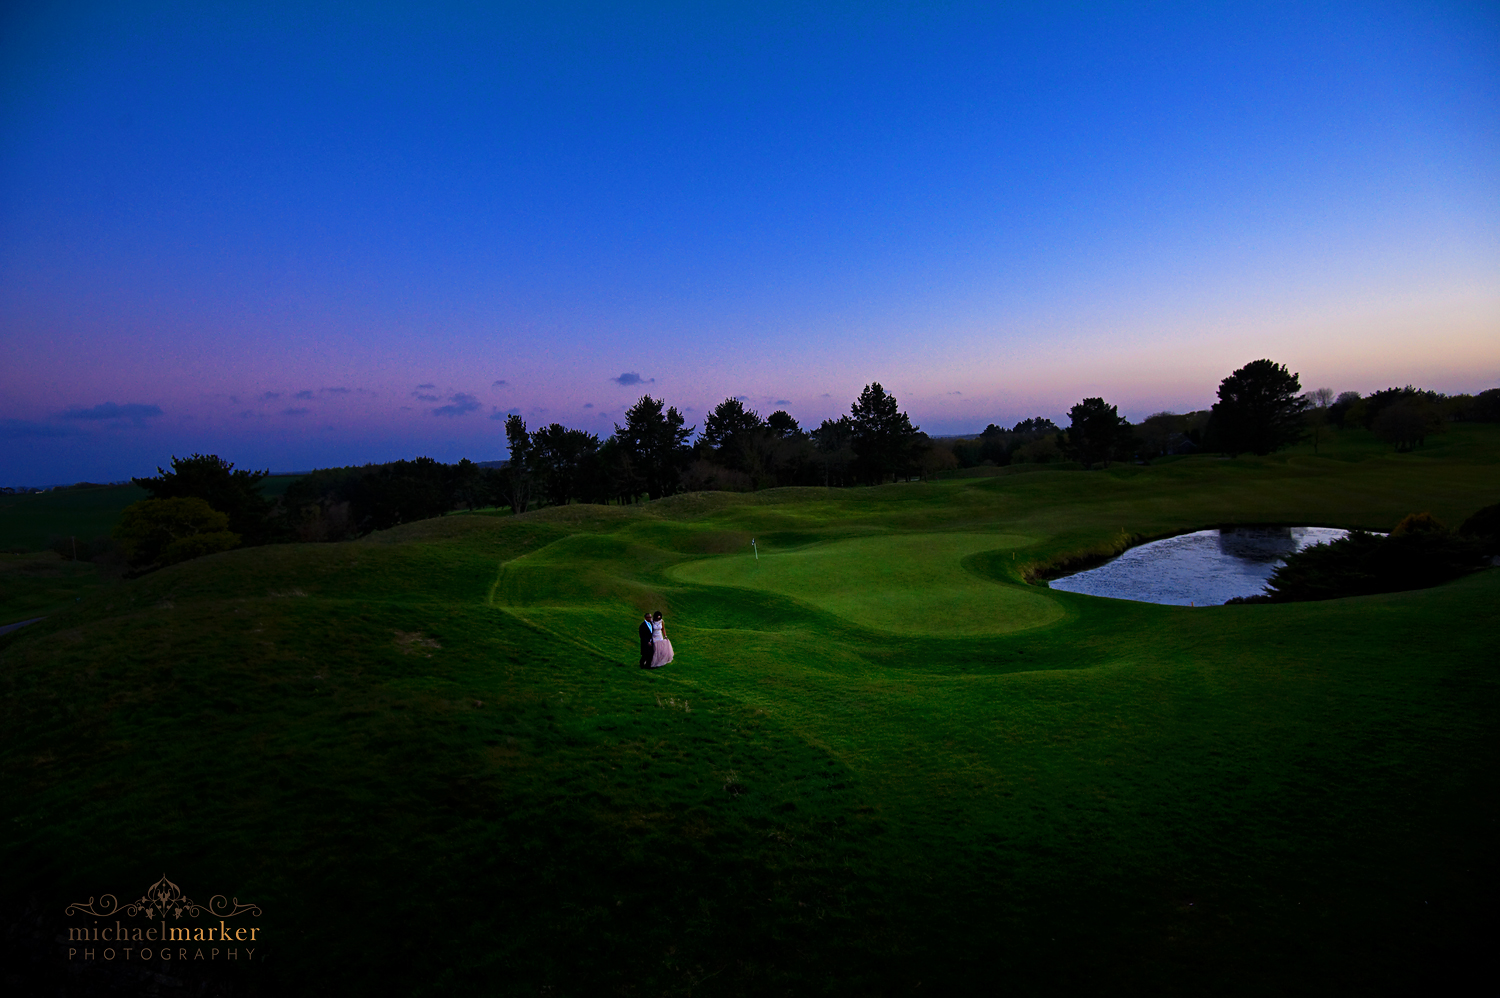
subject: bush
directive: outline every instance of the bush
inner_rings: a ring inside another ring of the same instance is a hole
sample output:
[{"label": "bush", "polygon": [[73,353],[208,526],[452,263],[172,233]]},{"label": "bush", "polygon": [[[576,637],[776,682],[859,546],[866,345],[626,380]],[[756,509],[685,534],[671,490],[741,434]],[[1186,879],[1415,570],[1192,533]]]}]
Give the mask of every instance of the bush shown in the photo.
[{"label": "bush", "polygon": [[273,503],[260,494],[261,481],[269,475],[269,471],[236,470],[234,464],[214,455],[195,454],[187,458],[172,457],[170,470],[158,467],[158,477],[131,479],[135,484],[145,489],[157,500],[196,498],[227,517],[226,529],[235,532],[252,544],[268,543],[273,533],[270,517]]},{"label": "bush", "polygon": [[1486,554],[1494,554],[1500,546],[1500,502],[1478,510],[1463,522],[1459,529],[1459,534],[1474,541]]},{"label": "bush", "polygon": [[1469,414],[1470,419],[1483,422],[1500,422],[1500,387],[1481,392],[1475,399]]},{"label": "bush", "polygon": [[144,499],[125,508],[114,534],[130,564],[137,567],[166,565],[237,547],[242,538],[228,529],[229,517],[216,510],[201,498]]},{"label": "bush", "polygon": [[1481,545],[1447,530],[1427,512],[1405,517],[1387,537],[1358,530],[1339,540],[1310,547],[1286,557],[1285,563],[1271,574],[1266,593],[1269,602],[1312,601],[1431,587],[1470,572],[1482,563]]}]

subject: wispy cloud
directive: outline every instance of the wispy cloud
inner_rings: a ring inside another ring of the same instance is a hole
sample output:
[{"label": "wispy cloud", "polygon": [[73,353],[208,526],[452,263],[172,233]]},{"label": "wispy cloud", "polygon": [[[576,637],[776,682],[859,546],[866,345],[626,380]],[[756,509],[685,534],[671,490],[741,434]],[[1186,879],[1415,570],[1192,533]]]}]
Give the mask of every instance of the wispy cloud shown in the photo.
[{"label": "wispy cloud", "polygon": [[776,399],[773,404],[778,405],[787,405],[791,404],[790,400],[782,399]]},{"label": "wispy cloud", "polygon": [[432,402],[440,401],[440,396],[435,394],[431,394],[421,391],[415,391],[410,394],[415,398],[421,401]]},{"label": "wispy cloud", "polygon": [[133,403],[119,404],[112,402],[106,402],[89,408],[71,407],[60,414],[60,418],[71,420],[100,421],[105,420],[128,420],[137,425],[143,425],[145,420],[163,415],[162,409],[158,405]]},{"label": "wispy cloud", "polygon": [[295,408],[288,408],[281,411],[281,415],[286,416],[301,416],[309,414],[311,410],[305,407],[297,407]]},{"label": "wispy cloud", "polygon": [[463,393],[457,393],[449,397],[450,404],[432,409],[432,414],[438,416],[456,417],[481,409],[481,404],[474,395]]},{"label": "wispy cloud", "polygon": [[263,401],[270,401],[281,397],[283,393],[277,392],[273,392],[267,391],[258,397]]},{"label": "wispy cloud", "polygon": [[497,388],[504,387],[508,385],[508,381],[502,379],[500,380],[495,380],[492,384],[491,388]]},{"label": "wispy cloud", "polygon": [[950,391],[945,394],[952,396],[957,396],[962,395],[962,391]]},{"label": "wispy cloud", "polygon": [[593,403],[585,403],[583,408],[588,409],[592,409],[595,407]]},{"label": "wispy cloud", "polygon": [[314,398],[314,392],[310,390],[303,390],[296,393],[293,397],[300,400],[310,400]]},{"label": "wispy cloud", "polygon": [[430,383],[424,383],[416,386],[416,389],[421,390],[435,390],[436,386]]},{"label": "wispy cloud", "polygon": [[351,389],[344,387],[325,387],[320,389],[320,392],[330,394],[342,394],[346,395],[351,393]]},{"label": "wispy cloud", "polygon": [[824,398],[830,398],[832,394],[828,393],[821,393],[819,397]]},{"label": "wispy cloud", "polygon": [[639,373],[633,372],[625,372],[618,376],[610,379],[608,379],[622,386],[630,386],[644,384],[654,383],[656,378],[644,379]]}]

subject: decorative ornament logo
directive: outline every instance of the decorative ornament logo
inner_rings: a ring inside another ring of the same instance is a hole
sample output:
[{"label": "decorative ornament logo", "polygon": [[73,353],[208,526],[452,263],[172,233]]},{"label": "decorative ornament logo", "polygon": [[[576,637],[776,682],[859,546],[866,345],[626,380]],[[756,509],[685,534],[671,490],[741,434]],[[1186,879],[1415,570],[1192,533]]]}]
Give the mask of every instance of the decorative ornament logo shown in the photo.
[{"label": "decorative ornament logo", "polygon": [[113,894],[102,895],[97,901],[92,897],[85,903],[73,903],[66,908],[65,913],[70,916],[84,914],[105,917],[121,914],[156,919],[196,917],[206,912],[220,918],[229,918],[244,912],[259,917],[262,912],[257,905],[240,903],[236,897],[227,900],[223,895],[214,895],[206,905],[197,904],[183,894],[180,888],[164,875],[136,901],[121,906]]}]

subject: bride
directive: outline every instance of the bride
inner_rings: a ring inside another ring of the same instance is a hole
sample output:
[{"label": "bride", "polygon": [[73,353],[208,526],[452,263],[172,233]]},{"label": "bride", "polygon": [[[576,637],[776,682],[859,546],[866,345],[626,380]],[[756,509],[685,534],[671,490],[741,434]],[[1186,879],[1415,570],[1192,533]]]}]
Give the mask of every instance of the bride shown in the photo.
[{"label": "bride", "polygon": [[650,668],[657,668],[673,661],[673,648],[671,642],[664,636],[663,617],[661,611],[656,611],[653,616],[652,627],[653,654]]}]

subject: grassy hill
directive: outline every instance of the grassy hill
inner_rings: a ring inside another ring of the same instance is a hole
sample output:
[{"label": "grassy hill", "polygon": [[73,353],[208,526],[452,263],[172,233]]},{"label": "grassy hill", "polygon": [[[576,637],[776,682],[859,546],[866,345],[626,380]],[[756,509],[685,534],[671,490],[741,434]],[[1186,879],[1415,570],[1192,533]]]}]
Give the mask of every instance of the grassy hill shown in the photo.
[{"label": "grassy hill", "polygon": [[[634,507],[567,506],[526,514],[445,516],[348,543],[231,551],[90,593],[75,607],[1,639],[0,862],[11,976],[52,986],[68,967],[54,940],[68,902],[141,890],[159,878],[260,904],[264,965],[174,964],[169,972],[227,993],[596,994],[1252,993],[1415,989],[1477,963],[1496,879],[1499,572],[1488,570],[1436,589],[1314,604],[1178,608],[1095,599],[1024,584],[1050,567],[1147,537],[1233,522],[1386,528],[1415,510],[1455,523],[1500,493],[1500,433],[1462,425],[1416,454],[1361,452],[999,475],[867,489],[691,494]],[[643,609],[663,609],[679,660],[656,674],[635,669],[634,627]],[[71,994],[139,983],[139,966],[72,964]]]}]

